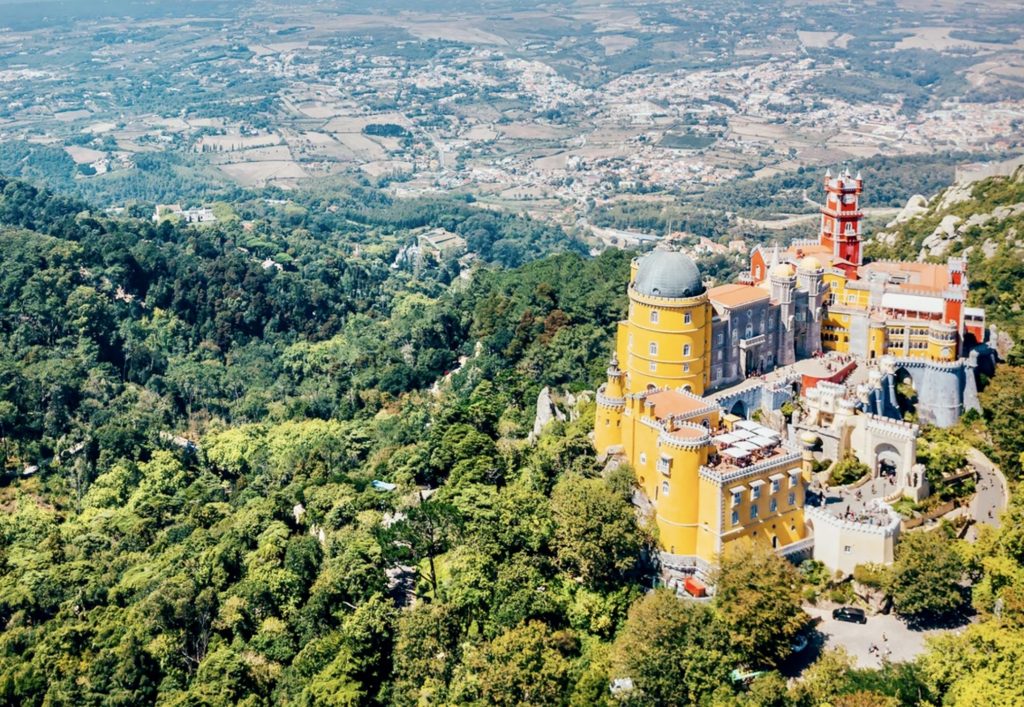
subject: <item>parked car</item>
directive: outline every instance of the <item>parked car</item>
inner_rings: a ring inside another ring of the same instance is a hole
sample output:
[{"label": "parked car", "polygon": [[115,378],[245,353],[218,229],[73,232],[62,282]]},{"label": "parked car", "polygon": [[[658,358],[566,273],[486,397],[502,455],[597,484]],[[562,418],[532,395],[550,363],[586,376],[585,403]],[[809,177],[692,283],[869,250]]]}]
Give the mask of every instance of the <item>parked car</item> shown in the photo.
[{"label": "parked car", "polygon": [[854,607],[848,607],[844,606],[833,610],[832,615],[833,619],[843,621],[854,623],[867,624],[867,619],[864,610]]}]

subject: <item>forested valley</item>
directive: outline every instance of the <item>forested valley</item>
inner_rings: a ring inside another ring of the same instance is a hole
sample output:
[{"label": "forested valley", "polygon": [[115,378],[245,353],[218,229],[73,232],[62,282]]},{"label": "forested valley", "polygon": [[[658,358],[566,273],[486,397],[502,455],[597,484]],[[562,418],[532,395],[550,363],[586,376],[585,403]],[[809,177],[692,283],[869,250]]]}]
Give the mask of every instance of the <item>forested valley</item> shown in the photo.
[{"label": "forested valley", "polygon": [[[602,475],[588,437],[594,415],[588,393],[603,377],[615,323],[624,315],[630,254],[614,250],[589,258],[570,239],[532,222],[476,210],[471,203],[393,204],[353,199],[345,209],[310,200],[301,209],[251,205],[252,230],[237,219],[202,227],[101,216],[84,204],[17,181],[0,180],[0,458],[0,703],[12,705],[412,705],[425,704],[876,705],[941,703],[945,695],[975,695],[994,704],[1012,691],[1024,652],[1020,501],[1015,499],[1003,531],[992,533],[958,559],[975,580],[980,625],[947,637],[916,663],[859,671],[843,653],[827,653],[792,687],[779,671],[792,649],[778,628],[805,621],[801,606],[810,578],[773,554],[753,552],[726,559],[714,602],[688,605],[652,586],[653,526],[633,512],[630,469]],[[419,268],[396,264],[403,228],[426,225],[457,230],[481,256],[469,278],[451,261]],[[568,417],[532,435],[537,394],[543,386],[575,402]],[[992,411],[1020,410],[1019,370],[990,385],[985,402]],[[1002,460],[1019,456],[1022,437],[1008,434],[993,439]],[[628,674],[639,689],[616,699],[608,685]],[[733,679],[733,670],[763,672],[748,685]]]}]

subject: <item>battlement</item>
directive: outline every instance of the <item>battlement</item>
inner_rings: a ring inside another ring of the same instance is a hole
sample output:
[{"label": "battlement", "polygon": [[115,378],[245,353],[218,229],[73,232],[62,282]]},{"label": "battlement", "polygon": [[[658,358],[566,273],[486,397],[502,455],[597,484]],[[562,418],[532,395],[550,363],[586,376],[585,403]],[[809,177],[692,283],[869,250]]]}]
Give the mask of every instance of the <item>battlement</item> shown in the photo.
[{"label": "battlement", "polygon": [[620,409],[624,408],[625,404],[625,398],[615,398],[604,395],[602,391],[604,384],[599,388],[596,394],[596,401],[599,406]]},{"label": "battlement", "polygon": [[917,424],[901,420],[897,420],[872,414],[865,414],[867,426],[869,430],[883,434],[899,437],[905,439],[917,439],[920,429]]},{"label": "battlement", "polygon": [[712,443],[709,431],[703,426],[688,422],[679,422],[671,428],[663,427],[659,437],[659,442],[663,445],[679,449],[691,450],[703,448]]},{"label": "battlement", "polygon": [[821,525],[828,525],[835,529],[854,533],[884,537],[894,537],[898,535],[901,527],[901,518],[885,503],[879,502],[880,507],[878,513],[863,513],[853,518],[847,518],[836,515],[821,507],[805,507],[805,519],[814,526],[818,534]]},{"label": "battlement", "polygon": [[920,358],[898,357],[889,355],[893,360],[896,367],[917,368],[929,368],[936,370],[947,372],[954,372],[964,367],[964,360],[960,360],[947,362],[928,358]]},{"label": "battlement", "polygon": [[743,467],[725,463],[714,466],[708,466],[702,465],[699,470],[700,477],[704,479],[720,485],[755,476],[759,476],[766,472],[776,468],[791,467],[800,463],[802,456],[800,452],[788,446],[782,446],[774,456]]},{"label": "battlement", "polygon": [[701,403],[701,406],[687,411],[681,415],[673,415],[664,419],[684,420],[721,411],[720,405],[715,401],[696,394],[684,387],[674,388],[666,386],[627,395],[626,399],[637,400],[646,407],[653,405],[646,399],[652,395],[672,391],[697,403]]}]

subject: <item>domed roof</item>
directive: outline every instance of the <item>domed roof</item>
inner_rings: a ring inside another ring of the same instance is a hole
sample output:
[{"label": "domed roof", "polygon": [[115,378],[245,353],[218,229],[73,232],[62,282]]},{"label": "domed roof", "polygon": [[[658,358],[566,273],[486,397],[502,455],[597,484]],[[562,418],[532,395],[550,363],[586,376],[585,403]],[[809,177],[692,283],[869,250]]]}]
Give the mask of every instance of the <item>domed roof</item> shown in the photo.
[{"label": "domed roof", "polygon": [[696,265],[690,257],[678,251],[655,250],[640,260],[634,284],[636,291],[644,295],[672,298],[683,298],[697,296],[705,291],[700,272]]},{"label": "domed roof", "polygon": [[814,256],[808,255],[800,261],[799,269],[805,271],[817,271],[823,268],[821,261]]},{"label": "domed roof", "polygon": [[794,276],[796,271],[792,264],[788,263],[780,263],[772,268],[771,273],[772,277],[785,278],[790,278]]}]

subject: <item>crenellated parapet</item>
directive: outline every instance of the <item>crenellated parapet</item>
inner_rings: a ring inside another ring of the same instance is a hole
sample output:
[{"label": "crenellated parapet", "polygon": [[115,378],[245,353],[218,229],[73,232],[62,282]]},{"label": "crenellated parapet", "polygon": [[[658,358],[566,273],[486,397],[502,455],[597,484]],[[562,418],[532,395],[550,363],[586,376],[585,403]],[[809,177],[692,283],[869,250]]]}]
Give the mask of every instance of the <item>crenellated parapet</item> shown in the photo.
[{"label": "crenellated parapet", "polygon": [[865,414],[865,425],[867,430],[874,433],[906,440],[916,440],[919,435],[920,429],[918,425],[910,422],[888,418],[872,414]]},{"label": "crenellated parapet", "polygon": [[888,505],[880,502],[882,512],[875,516],[863,516],[859,519],[846,517],[834,514],[822,507],[805,507],[805,517],[814,526],[817,538],[822,535],[823,526],[828,526],[835,530],[885,538],[894,538],[898,536],[901,528],[902,520]]},{"label": "crenellated parapet", "polygon": [[760,476],[769,471],[776,469],[788,469],[798,465],[801,459],[800,451],[789,449],[770,458],[742,467],[729,467],[723,468],[717,467],[701,466],[698,473],[701,478],[721,486],[748,478]]},{"label": "crenellated parapet", "polygon": [[711,444],[711,439],[709,431],[701,425],[688,422],[679,422],[671,429],[663,427],[659,435],[659,442],[664,446],[677,449],[688,450],[695,450],[704,448]]},{"label": "crenellated parapet", "polygon": [[611,397],[604,394],[604,384],[598,390],[595,397],[597,405],[618,410],[623,410],[626,402],[624,398]]}]

